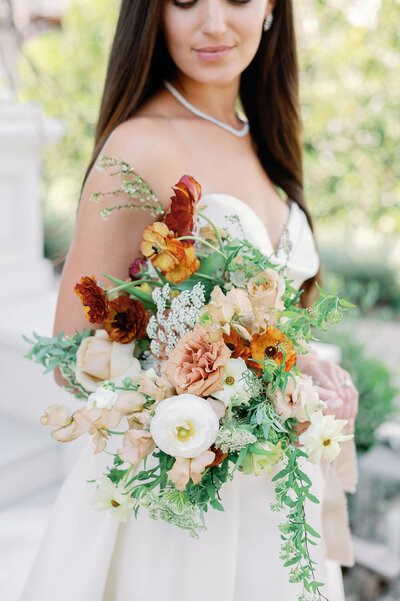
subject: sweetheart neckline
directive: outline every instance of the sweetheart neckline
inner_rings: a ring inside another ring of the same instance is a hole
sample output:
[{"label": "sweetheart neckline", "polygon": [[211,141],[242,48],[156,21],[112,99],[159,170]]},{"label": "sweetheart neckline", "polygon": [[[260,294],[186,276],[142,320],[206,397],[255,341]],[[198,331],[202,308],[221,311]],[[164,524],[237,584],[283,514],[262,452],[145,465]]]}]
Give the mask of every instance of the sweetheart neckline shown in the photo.
[{"label": "sweetheart neckline", "polygon": [[228,197],[236,201],[241,205],[247,208],[254,216],[261,225],[266,234],[269,243],[273,253],[277,255],[280,253],[282,240],[284,233],[284,231],[288,229],[291,223],[293,214],[294,207],[297,203],[289,198],[290,205],[289,208],[289,212],[288,216],[284,225],[282,234],[279,239],[277,249],[274,248],[272,242],[270,235],[265,225],[259,216],[252,207],[247,204],[246,202],[239,198],[230,194],[220,193],[207,193],[200,199],[203,200],[210,196],[217,196]]}]

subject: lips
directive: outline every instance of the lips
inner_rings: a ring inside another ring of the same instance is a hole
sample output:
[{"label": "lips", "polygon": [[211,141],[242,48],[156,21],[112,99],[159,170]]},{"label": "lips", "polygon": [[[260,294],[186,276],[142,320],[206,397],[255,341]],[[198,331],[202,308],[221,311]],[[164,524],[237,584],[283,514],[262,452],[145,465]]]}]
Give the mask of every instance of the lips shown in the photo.
[{"label": "lips", "polygon": [[198,52],[207,52],[211,53],[224,51],[232,48],[232,46],[221,45],[219,46],[212,46],[195,49]]},{"label": "lips", "polygon": [[208,62],[212,62],[217,61],[223,58],[230,53],[234,46],[218,45],[220,46],[210,46],[197,49],[194,49],[198,57],[202,60]]}]

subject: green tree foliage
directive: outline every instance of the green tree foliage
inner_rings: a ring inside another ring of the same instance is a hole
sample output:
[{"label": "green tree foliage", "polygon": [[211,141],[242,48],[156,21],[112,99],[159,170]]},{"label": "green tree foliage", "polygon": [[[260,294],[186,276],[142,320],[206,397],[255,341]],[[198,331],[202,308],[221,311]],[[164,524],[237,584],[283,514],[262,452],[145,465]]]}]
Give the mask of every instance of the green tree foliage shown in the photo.
[{"label": "green tree foliage", "polygon": [[[299,39],[304,127],[306,194],[319,225],[339,228],[344,224],[379,230],[387,236],[395,236],[400,229],[400,163],[398,159],[400,131],[400,0],[302,0],[295,3]],[[67,124],[67,134],[59,144],[46,152],[44,171],[44,194],[47,256],[52,256],[67,247],[72,233],[75,209],[84,172],[90,156],[107,60],[118,11],[119,0],[72,0],[60,30],[49,31],[25,43],[20,72],[21,98],[42,102],[48,114],[61,117]],[[358,27],[354,22],[371,16],[371,23]]]},{"label": "green tree foliage", "polygon": [[119,1],[115,0],[73,0],[63,19],[61,30],[49,30],[27,41],[23,49],[20,66],[20,96],[22,100],[40,102],[48,115],[63,118],[67,128],[66,135],[58,144],[45,151],[43,177],[44,181],[45,249],[47,256],[53,258],[67,249],[70,242],[75,221],[75,212],[86,167],[89,161],[93,147],[93,139],[104,82],[107,61],[117,18]]},{"label": "green tree foliage", "polygon": [[[400,106],[400,2],[396,0],[355,0],[350,3],[346,0],[304,0],[296,3],[300,49],[304,127],[306,191],[316,218],[329,224],[346,222],[357,227],[380,228],[384,234],[393,234],[400,230],[400,163],[398,159],[400,132],[399,110]],[[370,22],[364,26],[355,26],[352,22],[364,22],[369,16]]]}]

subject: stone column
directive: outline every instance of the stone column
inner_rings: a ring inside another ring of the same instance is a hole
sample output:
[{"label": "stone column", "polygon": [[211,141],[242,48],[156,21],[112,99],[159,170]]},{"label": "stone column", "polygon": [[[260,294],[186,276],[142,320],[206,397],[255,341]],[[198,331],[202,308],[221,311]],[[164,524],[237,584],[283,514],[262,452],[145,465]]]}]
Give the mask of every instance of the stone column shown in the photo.
[{"label": "stone column", "polygon": [[52,281],[52,268],[50,262],[43,258],[43,223],[41,205],[41,151],[46,144],[56,142],[64,132],[64,127],[61,121],[45,117],[39,105],[17,103],[10,98],[0,98],[0,278],[2,283],[0,287],[0,303],[12,295],[13,299],[30,298],[50,288]]}]

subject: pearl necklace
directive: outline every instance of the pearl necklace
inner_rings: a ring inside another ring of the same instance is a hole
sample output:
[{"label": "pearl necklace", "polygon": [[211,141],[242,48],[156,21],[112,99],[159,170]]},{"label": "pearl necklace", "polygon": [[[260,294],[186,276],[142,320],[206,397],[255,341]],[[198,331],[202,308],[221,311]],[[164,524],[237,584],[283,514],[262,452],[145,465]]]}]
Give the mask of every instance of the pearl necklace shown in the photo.
[{"label": "pearl necklace", "polygon": [[243,128],[239,130],[232,127],[203,112],[195,107],[184,98],[174,87],[169,81],[163,80],[164,85],[167,89],[176,99],[179,102],[187,109],[191,112],[199,117],[209,121],[217,125],[238,137],[244,137],[249,131],[249,125],[248,121],[241,118],[237,115],[239,120],[243,122]]}]

